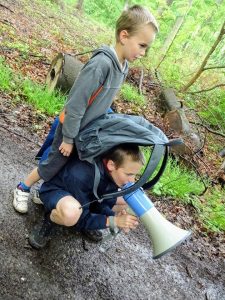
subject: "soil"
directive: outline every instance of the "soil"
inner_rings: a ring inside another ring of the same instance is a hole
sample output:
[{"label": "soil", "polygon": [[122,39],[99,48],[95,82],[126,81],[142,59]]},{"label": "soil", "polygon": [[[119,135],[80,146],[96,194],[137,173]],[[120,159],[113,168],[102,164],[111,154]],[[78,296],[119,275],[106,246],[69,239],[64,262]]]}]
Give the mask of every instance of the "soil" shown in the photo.
[{"label": "soil", "polygon": [[[192,237],[174,250],[157,260],[153,260],[153,246],[145,228],[141,225],[135,230],[127,234],[122,233],[118,235],[107,252],[103,253],[99,251],[100,245],[85,241],[88,252],[84,250],[81,235],[59,227],[47,247],[39,252],[29,247],[28,236],[34,225],[39,222],[43,214],[43,207],[30,201],[28,214],[24,215],[15,212],[12,205],[13,190],[19,181],[23,179],[36,164],[34,158],[49,128],[52,118],[47,117],[26,104],[13,101],[13,95],[4,94],[0,92],[0,135],[0,252],[0,299],[6,300],[29,299],[61,299],[105,299],[181,300],[185,299],[212,300],[225,300],[225,239],[223,234],[207,234],[198,222],[194,208],[190,206],[185,206],[170,199],[162,199],[151,197],[157,209],[171,222],[175,225],[193,232]],[[26,16],[19,1],[4,1],[0,4],[1,22],[5,24],[12,25],[16,28],[18,36],[35,36],[34,29],[37,21],[31,16]],[[2,53],[12,68],[27,74],[36,81],[43,82],[47,71],[48,65],[44,62],[35,58],[24,59],[18,51],[2,48]],[[52,58],[54,53],[64,51],[66,46],[54,39],[49,49],[42,49],[42,54]],[[122,112],[124,108],[127,113],[143,113],[139,109],[128,104],[117,102],[117,110]],[[158,113],[146,116],[158,126],[161,122]],[[9,35],[6,31],[2,38],[7,39]],[[150,111],[149,107],[144,108],[145,112]]]}]

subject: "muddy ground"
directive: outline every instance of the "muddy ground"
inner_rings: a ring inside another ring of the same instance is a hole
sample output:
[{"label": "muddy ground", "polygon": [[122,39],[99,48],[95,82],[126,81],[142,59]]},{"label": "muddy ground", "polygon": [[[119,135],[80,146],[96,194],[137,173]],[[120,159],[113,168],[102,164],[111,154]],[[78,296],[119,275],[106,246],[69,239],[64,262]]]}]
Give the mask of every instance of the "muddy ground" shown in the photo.
[{"label": "muddy ground", "polygon": [[[35,165],[34,157],[38,149],[37,143],[41,142],[37,136],[30,133],[30,128],[23,128],[17,125],[16,108],[10,118],[9,123],[2,112],[0,131],[1,135],[0,144],[0,247],[1,251],[0,262],[1,267],[0,276],[0,299],[6,300],[11,299],[79,299],[126,299],[175,300],[192,299],[205,300],[220,300],[225,299],[225,259],[219,255],[213,255],[213,245],[205,244],[203,238],[194,234],[190,240],[171,253],[158,260],[152,260],[152,248],[145,229],[141,226],[131,233],[119,235],[110,249],[104,254],[99,251],[99,244],[86,243],[88,251],[83,250],[81,236],[70,231],[59,229],[49,245],[46,249],[39,251],[30,248],[27,239],[28,234],[43,212],[42,207],[30,202],[28,215],[22,215],[15,212],[12,206],[12,192],[18,181],[25,176],[30,169]],[[189,211],[182,211],[182,216],[177,213],[177,220],[188,218]],[[168,215],[172,204],[170,202],[161,213]]]}]

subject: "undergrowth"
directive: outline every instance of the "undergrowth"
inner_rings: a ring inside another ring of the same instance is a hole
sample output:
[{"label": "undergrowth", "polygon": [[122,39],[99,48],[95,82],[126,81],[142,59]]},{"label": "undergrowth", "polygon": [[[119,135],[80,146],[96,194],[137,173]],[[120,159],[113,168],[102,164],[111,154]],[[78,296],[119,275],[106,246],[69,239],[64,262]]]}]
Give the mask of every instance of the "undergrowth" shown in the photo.
[{"label": "undergrowth", "polygon": [[128,83],[124,83],[121,89],[121,91],[120,93],[122,98],[126,101],[136,103],[134,104],[142,106],[141,105],[145,104],[146,99],[145,98],[143,95],[139,94],[137,88],[133,86]]},{"label": "undergrowth", "polygon": [[5,65],[4,60],[1,56],[0,59],[0,87],[2,91],[9,92],[13,93],[14,97],[17,101],[25,101],[31,104],[40,111],[52,116],[57,115],[62,108],[65,102],[65,97],[57,92],[50,93],[45,86],[35,83],[28,78],[24,78],[21,74],[13,72],[9,67]]},{"label": "undergrowth", "polygon": [[224,191],[217,189],[219,188],[214,188],[214,189],[202,196],[197,198],[192,198],[192,203],[198,212],[198,214],[199,218],[204,226],[207,230],[217,232],[221,231],[225,231],[225,195]]},{"label": "undergrowth", "polygon": [[[216,232],[225,231],[225,191],[214,188],[210,188],[210,186],[206,179],[200,177],[194,172],[181,165],[177,159],[169,158],[165,170],[159,181],[152,189],[152,193],[161,198],[166,197],[171,197],[175,200],[177,200],[185,205],[189,204],[193,206],[198,213],[198,217],[203,226],[207,230]],[[151,152],[146,147],[142,149],[147,161]],[[154,177],[159,169],[159,167],[152,176],[151,178]],[[208,187],[207,192],[204,193],[206,185]]]}]

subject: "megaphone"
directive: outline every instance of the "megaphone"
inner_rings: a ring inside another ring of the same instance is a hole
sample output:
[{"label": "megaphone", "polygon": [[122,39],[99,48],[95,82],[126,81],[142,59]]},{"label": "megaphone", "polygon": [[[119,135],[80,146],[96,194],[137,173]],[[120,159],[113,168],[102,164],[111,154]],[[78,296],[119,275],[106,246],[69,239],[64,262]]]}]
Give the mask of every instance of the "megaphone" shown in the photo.
[{"label": "megaphone", "polygon": [[[125,200],[131,209],[140,219],[143,224],[147,230],[153,245],[153,259],[157,259],[161,257],[174,249],[179,245],[191,235],[191,231],[187,231],[180,228],[174,225],[163,217],[155,207],[151,200],[147,196],[144,192],[142,188],[139,189],[129,194],[123,196]],[[126,188],[133,184],[129,183],[123,187]]]}]

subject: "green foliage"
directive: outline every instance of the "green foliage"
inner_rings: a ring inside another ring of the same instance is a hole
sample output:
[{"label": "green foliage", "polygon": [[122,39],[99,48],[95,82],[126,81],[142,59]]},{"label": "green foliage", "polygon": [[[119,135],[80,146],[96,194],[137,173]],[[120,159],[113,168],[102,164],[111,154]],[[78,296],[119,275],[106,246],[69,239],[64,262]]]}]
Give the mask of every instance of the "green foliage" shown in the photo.
[{"label": "green foliage", "polygon": [[6,45],[5,46],[11,49],[16,49],[22,52],[24,53],[22,54],[28,54],[28,53],[30,49],[29,50],[29,45],[27,43],[19,42],[8,42],[4,44]]},{"label": "green foliage", "polygon": [[64,97],[60,95],[55,92],[54,94],[50,93],[48,90],[37,84],[28,79],[27,79],[23,81],[22,88],[22,92],[25,97],[27,102],[33,104],[37,109],[50,115],[57,115],[62,108],[65,102],[65,97]]},{"label": "green foliage", "polygon": [[201,109],[200,115],[205,121],[205,123],[209,123],[215,127],[213,128],[219,129],[224,132],[225,128],[225,121],[224,123],[225,117],[225,100],[224,102],[225,96],[225,90],[221,90],[217,89],[218,90],[208,92],[203,94],[205,95],[201,97],[198,103],[198,106],[202,108]]},{"label": "green foliage", "polygon": [[197,176],[195,172],[188,169],[179,165],[178,161],[170,158],[164,173],[159,182],[153,187],[153,191],[156,195],[165,196],[170,196],[180,200],[187,204],[190,200],[190,196],[199,194],[203,191],[204,187],[201,181]]},{"label": "green foliage", "polygon": [[[214,188],[203,197],[196,197],[204,191],[204,186],[200,178],[192,171],[178,164],[178,161],[169,158],[165,171],[157,184],[152,189],[153,194],[158,196],[171,197],[180,201],[186,204],[192,204],[198,212],[198,216],[202,224],[207,230],[216,232],[217,231],[225,231],[225,191]],[[144,154],[147,161],[151,153],[146,147],[142,149]],[[143,167],[142,172],[145,171]]]},{"label": "green foliage", "polygon": [[124,100],[130,102],[132,102],[138,105],[142,105],[145,104],[145,97],[143,95],[139,94],[137,88],[127,83],[124,83],[121,90],[121,95]]},{"label": "green foliage", "polygon": [[10,91],[10,90],[12,87],[12,81],[13,75],[11,69],[4,64],[4,61],[2,57],[0,57],[0,89],[4,91]]},{"label": "green foliage", "polygon": [[104,1],[106,0],[102,0],[94,1],[96,0],[92,0],[88,1],[84,1],[84,11],[89,15],[99,22],[101,22],[106,25],[113,27],[115,26],[115,22],[121,13],[124,4],[123,1],[119,0],[113,0],[115,1],[110,0]]},{"label": "green foliage", "polygon": [[197,198],[193,199],[192,203],[198,211],[200,220],[203,224],[208,230],[217,232],[220,231],[225,231],[225,192],[223,191],[219,191],[219,190],[215,188],[203,198],[203,196],[201,199]]},{"label": "green foliage", "polygon": [[50,115],[54,115],[58,114],[65,102],[65,97],[56,92],[52,93],[52,94],[46,89],[42,86],[36,83],[35,83],[28,79],[23,78],[19,73],[12,73],[12,71],[9,67],[4,64],[4,60],[0,56],[0,89],[4,91],[14,93],[14,98],[20,101],[23,100],[35,106],[37,109]]},{"label": "green foliage", "polygon": [[[200,178],[196,174],[196,173],[179,164],[178,160],[169,157],[165,170],[163,174],[157,184],[153,187],[152,191],[155,195],[160,196],[169,196],[178,199],[184,203],[189,203],[192,195],[198,195],[203,192],[204,186]],[[147,162],[151,154],[151,151],[146,147],[142,147],[142,151],[144,155]],[[160,164],[152,176],[153,178],[157,172],[160,166]],[[144,171],[144,167],[141,171],[142,172]]]}]

